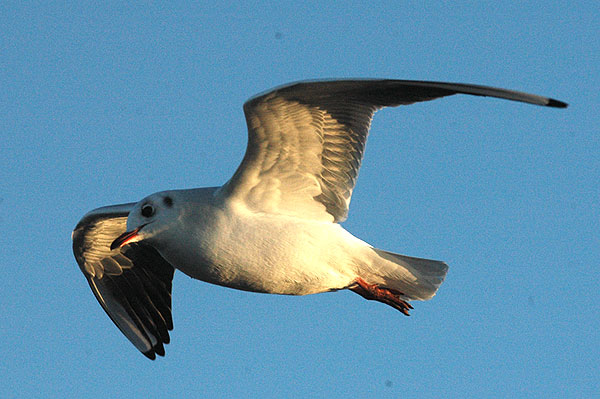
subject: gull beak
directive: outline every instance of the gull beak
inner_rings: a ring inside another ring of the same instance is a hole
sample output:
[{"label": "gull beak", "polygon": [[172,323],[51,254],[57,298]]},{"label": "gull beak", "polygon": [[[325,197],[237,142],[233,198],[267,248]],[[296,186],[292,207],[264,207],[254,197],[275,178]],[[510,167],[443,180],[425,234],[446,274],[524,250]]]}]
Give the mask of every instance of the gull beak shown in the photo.
[{"label": "gull beak", "polygon": [[131,231],[122,234],[113,241],[110,247],[111,251],[117,248],[120,248],[127,244],[131,242],[134,242],[139,240],[138,231],[144,226],[141,226]]}]

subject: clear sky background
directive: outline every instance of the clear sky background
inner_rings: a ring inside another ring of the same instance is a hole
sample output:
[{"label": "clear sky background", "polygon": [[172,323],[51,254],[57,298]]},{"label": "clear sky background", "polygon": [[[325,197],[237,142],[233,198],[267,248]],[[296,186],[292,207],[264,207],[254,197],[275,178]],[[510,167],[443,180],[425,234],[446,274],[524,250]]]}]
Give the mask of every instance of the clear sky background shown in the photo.
[{"label": "clear sky background", "polygon": [[[419,398],[460,397],[592,397],[600,392],[599,235],[600,127],[600,5],[597,1],[469,2],[356,2],[334,3],[306,1],[259,3],[235,1],[212,6],[161,3],[120,5],[86,2],[48,6],[48,2],[0,2],[0,28],[0,398],[33,397],[340,397]],[[168,189],[220,185],[230,177],[244,154],[247,139],[242,103],[256,93],[298,79],[368,77],[451,81],[484,84],[546,95],[571,103],[566,111],[478,97],[458,96],[376,113],[346,228],[372,245],[403,254],[447,261],[451,269],[437,296],[429,302],[415,302],[411,318],[348,291],[295,298],[246,293],[202,283],[177,272],[173,289],[174,332],[165,357],[150,362],[118,331],[95,300],[72,255],[70,232],[87,210],[106,205],[136,201],[153,192]]]}]

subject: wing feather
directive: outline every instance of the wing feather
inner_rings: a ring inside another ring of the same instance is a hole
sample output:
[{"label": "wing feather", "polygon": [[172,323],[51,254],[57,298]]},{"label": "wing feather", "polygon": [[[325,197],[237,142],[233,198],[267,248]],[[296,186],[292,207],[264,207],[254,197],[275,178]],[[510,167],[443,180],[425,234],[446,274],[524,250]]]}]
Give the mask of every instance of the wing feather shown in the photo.
[{"label": "wing feather", "polygon": [[153,359],[158,355],[164,356],[164,344],[169,343],[170,339],[168,331],[173,329],[171,309],[171,291],[174,268],[160,256],[155,249],[140,242],[127,245],[121,249],[110,250],[111,242],[126,230],[127,215],[134,204],[123,204],[96,209],[83,217],[73,232],[73,249],[75,257],[95,296],[102,307],[114,323],[129,340],[148,358]]},{"label": "wing feather", "polygon": [[343,80],[333,81],[299,82],[278,88],[250,99],[244,106],[248,129],[248,146],[243,160],[234,175],[219,193],[229,200],[241,202],[252,211],[276,213],[319,220],[339,222],[346,219],[352,192],[358,175],[373,114],[382,107],[404,105],[430,100],[459,93],[494,97],[552,107],[567,107],[565,103],[552,99],[526,93],[475,85],[439,82],[395,80]]}]

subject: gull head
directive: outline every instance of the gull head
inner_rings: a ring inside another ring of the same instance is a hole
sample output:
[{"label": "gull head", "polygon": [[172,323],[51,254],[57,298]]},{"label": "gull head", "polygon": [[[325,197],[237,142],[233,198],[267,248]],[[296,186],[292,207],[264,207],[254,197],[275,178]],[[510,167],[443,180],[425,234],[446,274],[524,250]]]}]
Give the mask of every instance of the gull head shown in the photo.
[{"label": "gull head", "polygon": [[127,231],[115,239],[111,245],[111,250],[122,247],[128,244],[145,240],[151,243],[160,237],[161,233],[169,230],[172,224],[177,223],[179,213],[179,209],[176,192],[170,191],[166,191],[153,194],[145,198],[134,205],[127,218]]}]

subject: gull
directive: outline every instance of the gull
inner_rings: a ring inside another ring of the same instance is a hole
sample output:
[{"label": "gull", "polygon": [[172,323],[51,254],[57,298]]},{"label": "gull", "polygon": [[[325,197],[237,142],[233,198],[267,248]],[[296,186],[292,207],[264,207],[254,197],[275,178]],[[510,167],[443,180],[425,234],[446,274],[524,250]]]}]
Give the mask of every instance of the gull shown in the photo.
[{"label": "gull", "polygon": [[499,98],[564,109],[568,104],[553,99],[525,93],[477,85],[425,81],[365,80],[298,81],[250,98],[244,105],[248,131],[248,144],[244,158],[232,178],[222,186],[157,192],[137,202],[103,207],[88,212],[76,226],[72,234],[74,256],[97,300],[114,323],[139,351],[151,359],[165,354],[164,345],[170,342],[169,332],[173,327],[171,308],[172,279],[176,268],[194,279],[240,290],[272,294],[303,295],[348,289],[367,299],[382,302],[408,315],[411,301],[432,299],[445,278],[448,268],[444,262],[406,256],[376,248],[349,233],[340,225],[347,217],[352,192],[355,185],[373,115],[378,109],[426,101],[459,93]]}]

